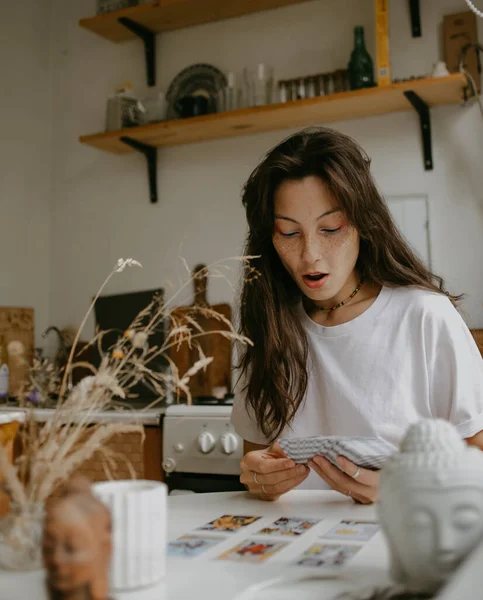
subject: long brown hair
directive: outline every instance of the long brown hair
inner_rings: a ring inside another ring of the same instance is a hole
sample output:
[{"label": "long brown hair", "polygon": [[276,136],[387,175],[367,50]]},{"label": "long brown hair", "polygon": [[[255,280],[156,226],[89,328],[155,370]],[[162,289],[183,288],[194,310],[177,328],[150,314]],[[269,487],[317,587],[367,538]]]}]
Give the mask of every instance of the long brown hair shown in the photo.
[{"label": "long brown hair", "polygon": [[244,255],[261,257],[253,260],[251,266],[256,268],[259,275],[257,280],[243,283],[240,311],[240,332],[250,338],[255,344],[244,348],[241,357],[241,375],[246,383],[245,390],[247,407],[251,408],[261,431],[270,440],[276,439],[294,416],[304,398],[308,381],[307,363],[308,347],[306,334],[293,308],[300,302],[301,292],[283,266],[272,242],[274,219],[274,195],[281,182],[288,180],[300,180],[308,176],[317,176],[325,183],[340,205],[349,221],[360,235],[360,250],[356,268],[361,277],[376,284],[392,286],[406,286],[413,285],[429,290],[447,294],[454,304],[460,297],[451,296],[444,291],[444,282],[440,277],[430,272],[409,246],[396,227],[384,199],[378,191],[370,171],[370,159],[354,140],[339,132],[325,128],[312,128],[296,133],[271,150],[250,176],[244,187],[242,201],[245,208],[249,228]]}]

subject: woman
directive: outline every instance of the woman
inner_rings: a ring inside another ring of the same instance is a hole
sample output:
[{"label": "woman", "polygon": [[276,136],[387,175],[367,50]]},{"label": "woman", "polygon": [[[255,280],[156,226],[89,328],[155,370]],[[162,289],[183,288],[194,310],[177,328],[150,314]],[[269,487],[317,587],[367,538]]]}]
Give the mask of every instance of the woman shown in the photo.
[{"label": "woman", "polygon": [[445,292],[442,279],[429,272],[398,231],[370,173],[370,160],[353,140],[338,132],[323,128],[298,132],[273,149],[253,172],[245,186],[243,196],[249,228],[245,254],[258,257],[253,262],[260,275],[258,280],[244,283],[241,306],[241,332],[255,342],[244,350],[232,414],[233,425],[246,444],[240,480],[250,491],[270,501],[298,486],[313,488],[329,487],[351,496],[356,502],[371,503],[378,498],[379,473],[360,468],[339,456],[339,468],[320,456],[307,465],[297,465],[286,457],[275,440],[285,436],[339,435],[381,437],[396,448],[409,424],[423,418],[443,418],[453,423],[466,441],[483,448],[483,362],[472,336],[455,307],[459,298]]}]

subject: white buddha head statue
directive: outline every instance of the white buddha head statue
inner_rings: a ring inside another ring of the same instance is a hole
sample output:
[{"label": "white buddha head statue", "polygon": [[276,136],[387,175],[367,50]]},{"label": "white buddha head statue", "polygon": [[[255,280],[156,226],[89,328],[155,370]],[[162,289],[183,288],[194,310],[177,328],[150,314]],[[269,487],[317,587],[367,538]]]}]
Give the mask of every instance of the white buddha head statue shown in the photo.
[{"label": "white buddha head statue", "polygon": [[450,423],[438,419],[421,421],[409,427],[400,446],[400,451],[389,458],[382,469],[380,483],[379,519],[388,544],[391,557],[391,570],[394,580],[412,589],[433,593],[441,587],[459,565],[483,538],[483,452],[477,448],[468,446]]}]

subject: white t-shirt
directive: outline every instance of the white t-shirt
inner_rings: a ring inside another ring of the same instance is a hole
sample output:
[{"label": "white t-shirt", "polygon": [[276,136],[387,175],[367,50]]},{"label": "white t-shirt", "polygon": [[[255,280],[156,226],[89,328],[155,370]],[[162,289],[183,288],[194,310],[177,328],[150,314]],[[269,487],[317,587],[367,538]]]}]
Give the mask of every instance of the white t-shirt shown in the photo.
[{"label": "white t-shirt", "polygon": [[[383,287],[375,301],[364,313],[344,324],[328,327],[317,324],[309,318],[301,303],[298,312],[308,338],[309,350],[308,365],[309,377],[306,395],[291,424],[286,427],[281,437],[288,436],[338,435],[381,437],[396,448],[409,425],[423,418],[443,418],[454,424],[463,438],[471,437],[483,429],[483,360],[471,333],[458,312],[446,296],[414,287]],[[269,441],[264,437],[246,406],[243,394],[236,390],[231,420],[236,432],[247,441],[268,445]],[[308,488],[326,488],[325,482],[312,472],[301,487]]]}]

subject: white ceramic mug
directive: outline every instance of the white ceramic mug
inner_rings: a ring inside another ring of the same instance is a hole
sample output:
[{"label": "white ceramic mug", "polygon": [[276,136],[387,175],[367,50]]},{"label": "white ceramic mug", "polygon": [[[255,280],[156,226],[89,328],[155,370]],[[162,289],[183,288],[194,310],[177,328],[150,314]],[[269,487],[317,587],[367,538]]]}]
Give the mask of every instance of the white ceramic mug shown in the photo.
[{"label": "white ceramic mug", "polygon": [[156,584],[164,578],[166,569],[167,487],[164,483],[146,480],[123,480],[102,482],[93,485],[93,492],[111,510],[113,545],[110,574],[110,585],[113,590],[130,590]]}]

